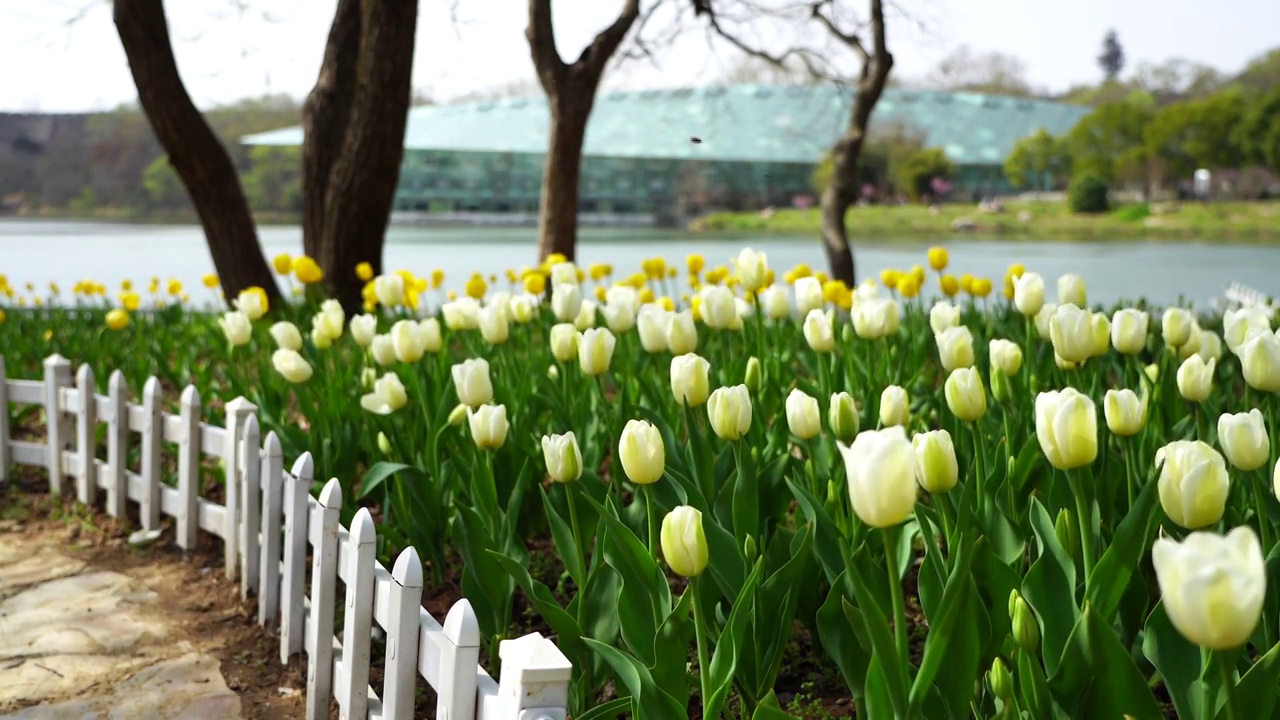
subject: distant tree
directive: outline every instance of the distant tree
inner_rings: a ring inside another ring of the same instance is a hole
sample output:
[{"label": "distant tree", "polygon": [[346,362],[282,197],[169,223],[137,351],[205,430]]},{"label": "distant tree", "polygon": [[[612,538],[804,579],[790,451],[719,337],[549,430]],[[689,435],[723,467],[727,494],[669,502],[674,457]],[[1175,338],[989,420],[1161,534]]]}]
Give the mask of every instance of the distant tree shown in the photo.
[{"label": "distant tree", "polygon": [[1234,78],[1234,82],[1243,86],[1249,91],[1261,94],[1280,87],[1280,48],[1276,48],[1251,60],[1241,72]]},{"label": "distant tree", "polygon": [[1229,90],[1199,100],[1179,102],[1165,107],[1156,112],[1144,130],[1144,139],[1149,156],[1163,161],[1170,175],[1176,179],[1188,179],[1197,168],[1234,168],[1240,165],[1244,156],[1237,139],[1236,129],[1244,116],[1245,102],[1241,92]]},{"label": "distant tree", "polygon": [[[854,12],[849,6],[855,3],[828,0],[781,2],[767,8],[753,0],[739,0],[738,4],[720,3],[713,8],[710,0],[691,0],[696,16],[705,16],[713,33],[741,52],[783,68],[790,62],[801,62],[810,75],[836,82],[853,90],[850,115],[843,132],[830,151],[833,163],[830,179],[821,195],[822,237],[831,277],[852,285],[856,279],[856,270],[847,227],[847,211],[860,198],[862,187],[858,160],[868,140],[872,114],[888,82],[894,59],[887,46],[884,0],[870,0],[866,21],[857,32],[841,27]],[[748,42],[732,25],[736,22],[757,23],[771,16],[793,30],[805,29],[795,44],[781,51],[771,51]],[[851,53],[858,69],[854,76],[838,60],[844,53]],[[820,48],[803,44],[815,37],[826,38],[832,47]],[[823,33],[808,31],[809,23],[818,23]]]},{"label": "distant tree", "polygon": [[1239,146],[1246,162],[1266,167],[1280,175],[1280,86],[1266,95],[1252,101],[1247,107],[1235,132],[1235,139]]},{"label": "distant tree", "polygon": [[1135,96],[1124,102],[1101,105],[1080,120],[1068,133],[1066,138],[1071,157],[1073,175],[1089,172],[1097,174],[1107,184],[1138,175],[1146,156],[1145,131],[1154,113],[1154,107],[1149,97]]},{"label": "distant tree", "polygon": [[1005,175],[1014,187],[1045,191],[1059,187],[1069,178],[1071,159],[1065,138],[1053,136],[1042,128],[1034,134],[1018,141],[1004,164]]},{"label": "distant tree", "polygon": [[1026,75],[1026,66],[1023,60],[1015,56],[995,51],[976,52],[967,46],[960,46],[943,58],[927,81],[927,85],[945,90],[977,92],[1001,95],[1029,96],[1034,94]]},{"label": "distant tree", "polygon": [[249,154],[249,169],[241,177],[250,206],[254,210],[266,210],[280,212],[295,212],[301,209],[302,193],[300,148],[288,147],[254,146]]},{"label": "distant tree", "polygon": [[1106,80],[1096,85],[1080,85],[1072,87],[1054,98],[1062,102],[1081,105],[1094,106],[1111,103],[1123,102],[1135,92],[1141,90],[1136,84],[1117,80]]},{"label": "distant tree", "polygon": [[1104,38],[1102,52],[1098,58],[1098,62],[1107,80],[1113,81],[1118,78],[1125,64],[1125,54],[1115,30],[1109,30]]},{"label": "distant tree", "polygon": [[1135,85],[1152,94],[1160,104],[1186,99],[1200,99],[1218,91],[1225,83],[1225,79],[1219,71],[1207,65],[1182,58],[1172,58],[1160,63],[1139,63],[1135,71]]},{"label": "distant tree", "polygon": [[936,179],[949,180],[954,172],[954,166],[941,148],[925,148],[914,152],[908,156],[904,160],[894,171],[894,182],[897,189],[906,194],[913,200],[918,200],[933,193],[933,184]]},{"label": "distant tree", "polygon": [[160,156],[147,166],[142,175],[142,184],[147,194],[151,206],[166,209],[189,207],[188,198],[180,179],[165,156]]},{"label": "distant tree", "polygon": [[791,85],[810,84],[817,80],[798,63],[785,63],[780,67],[760,58],[748,55],[739,57],[723,73],[723,81],[727,84],[766,84]]},{"label": "distant tree", "polygon": [[529,0],[526,35],[538,80],[546,95],[550,116],[550,137],[545,162],[540,204],[538,239],[539,259],[557,252],[571,259],[576,256],[577,220],[583,146],[587,125],[605,68],[640,15],[640,0],[626,0],[620,13],[608,27],[599,32],[576,60],[567,64],[560,54],[553,24],[551,0]]}]

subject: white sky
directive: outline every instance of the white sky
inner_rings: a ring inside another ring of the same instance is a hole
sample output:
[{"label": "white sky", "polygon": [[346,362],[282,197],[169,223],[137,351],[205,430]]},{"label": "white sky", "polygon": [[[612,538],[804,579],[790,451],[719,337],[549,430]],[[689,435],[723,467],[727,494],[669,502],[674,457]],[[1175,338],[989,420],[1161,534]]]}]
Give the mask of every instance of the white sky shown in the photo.
[{"label": "white sky", "polygon": [[[918,77],[928,73],[942,56],[958,45],[1013,54],[1025,60],[1032,85],[1056,90],[1099,78],[1096,58],[1106,29],[1117,29],[1131,69],[1140,61],[1158,62],[1177,55],[1231,72],[1280,42],[1280,0],[933,0],[896,0],[912,21],[890,21],[889,42],[896,59],[895,77]],[[189,91],[202,107],[274,91],[304,97],[315,79],[336,0],[244,0],[248,10],[239,14],[232,0],[172,0],[166,3],[179,64]],[[0,0],[0,111],[67,112],[110,108],[136,98],[123,52],[112,25],[110,0]],[[440,100],[481,89],[533,78],[525,37],[525,0],[459,0],[456,23],[447,0],[421,0],[414,70],[414,88]],[[734,62],[733,50],[709,49],[704,33],[690,31],[654,63],[631,61],[606,81],[613,87],[667,87],[715,82]],[[622,0],[556,0],[555,19],[561,54],[570,59],[616,14]],[[67,23],[84,9],[83,17],[73,24]]]}]

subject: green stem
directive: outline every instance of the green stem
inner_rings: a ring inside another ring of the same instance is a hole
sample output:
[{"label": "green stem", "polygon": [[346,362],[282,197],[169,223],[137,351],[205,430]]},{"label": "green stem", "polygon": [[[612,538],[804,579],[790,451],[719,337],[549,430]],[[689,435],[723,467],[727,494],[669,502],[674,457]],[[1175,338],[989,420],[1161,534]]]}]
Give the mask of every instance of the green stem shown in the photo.
[{"label": "green stem", "polygon": [[[586,550],[584,546],[579,523],[574,494],[577,484],[572,482],[566,485],[566,498],[568,505],[574,542],[578,552],[578,567],[584,576],[580,578],[574,578],[582,585],[586,584],[585,570],[586,566]],[[583,603],[579,603],[578,616],[580,627]]]},{"label": "green stem", "polygon": [[1085,486],[1085,482],[1088,478],[1087,474],[1079,470],[1075,470],[1068,474],[1068,482],[1071,486],[1075,497],[1078,521],[1080,532],[1080,540],[1084,564],[1086,588],[1092,574],[1095,562],[1092,516],[1092,504]]},{"label": "green stem", "polygon": [[[705,621],[701,607],[701,598],[699,578],[694,577],[689,579],[689,592],[693,592],[693,614],[697,649],[701,702],[704,712],[710,695],[709,690],[709,675],[710,665],[708,659],[708,654]],[[708,718],[704,716],[704,720],[716,720],[713,718]]]},{"label": "green stem", "polygon": [[645,497],[646,509],[646,514],[648,526],[648,547],[651,556],[656,560],[658,556],[658,525],[653,498],[653,490],[651,485],[645,485],[643,489]]},{"label": "green stem", "polygon": [[982,517],[981,512],[986,502],[985,473],[983,465],[983,458],[984,446],[980,424],[976,421],[968,424],[974,440],[974,454],[973,465],[976,476],[975,481],[975,493],[980,517]]},{"label": "green stem", "polygon": [[1240,709],[1236,691],[1233,665],[1228,655],[1222,652],[1213,652],[1220,670],[1222,682],[1222,691],[1225,697],[1226,717],[1230,720],[1242,720],[1245,716]]},{"label": "green stem", "polygon": [[895,641],[898,656],[897,661],[899,665],[905,667],[907,660],[907,640],[905,614],[905,604],[901,579],[898,572],[896,561],[896,540],[901,530],[899,526],[882,529],[882,538],[884,546],[886,562],[886,568],[891,596]]}]

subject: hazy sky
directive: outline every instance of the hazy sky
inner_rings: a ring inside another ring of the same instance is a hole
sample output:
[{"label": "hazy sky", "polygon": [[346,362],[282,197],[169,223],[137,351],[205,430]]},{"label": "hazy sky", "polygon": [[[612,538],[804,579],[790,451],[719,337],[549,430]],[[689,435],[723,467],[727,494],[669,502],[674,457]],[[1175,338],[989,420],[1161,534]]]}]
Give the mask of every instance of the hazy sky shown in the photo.
[{"label": "hazy sky", "polygon": [[[977,50],[998,50],[1022,57],[1033,85],[1055,90],[1099,78],[1096,56],[1107,28],[1118,30],[1131,69],[1138,63],[1180,56],[1231,71],[1280,42],[1280,0],[1090,0],[896,0],[911,21],[891,20],[889,40],[897,77],[925,76],[946,52],[964,43]],[[170,0],[167,4],[179,65],[189,90],[201,107],[271,91],[303,97],[313,85],[336,0],[246,0],[247,12],[238,13],[232,0]],[[136,98],[127,64],[114,29],[109,0],[0,0],[0,111],[68,112],[109,108]],[[533,78],[524,34],[525,0],[422,0],[414,66],[414,88],[439,99]],[[607,82],[616,87],[659,87],[713,83],[734,63],[735,53],[723,48],[709,49],[705,34],[691,30],[660,57],[658,67],[646,59],[626,63]],[[555,19],[561,54],[571,59],[618,10],[622,0],[556,0]],[[459,5],[455,18],[449,7]]]}]

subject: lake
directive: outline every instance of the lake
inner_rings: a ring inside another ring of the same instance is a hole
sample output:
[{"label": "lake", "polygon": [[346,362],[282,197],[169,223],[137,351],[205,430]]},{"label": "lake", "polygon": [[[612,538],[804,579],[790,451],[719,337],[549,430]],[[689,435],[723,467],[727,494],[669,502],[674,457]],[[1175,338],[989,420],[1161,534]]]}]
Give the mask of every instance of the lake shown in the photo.
[{"label": "lake", "polygon": [[[869,241],[855,246],[855,258],[862,278],[887,267],[905,268],[925,262],[925,249],[935,243],[951,249],[951,272],[991,277],[997,288],[1009,263],[1021,262],[1051,281],[1064,272],[1077,272],[1086,279],[1091,303],[1143,296],[1156,303],[1173,303],[1181,294],[1201,306],[1220,296],[1230,282],[1240,282],[1273,296],[1280,295],[1280,247],[1175,241],[1045,242],[985,239],[973,236],[947,236],[928,241]],[[144,285],[152,276],[181,279],[198,301],[205,291],[199,281],[213,266],[199,225],[139,225],[102,222],[2,219],[0,223],[0,270],[16,288],[30,280],[42,286],[52,280],[67,288],[83,278],[101,282],[114,292],[124,278]],[[768,253],[770,265],[780,273],[802,261],[819,270],[826,264],[818,239],[808,236],[712,236],[644,229],[583,229],[579,244],[579,263],[610,262],[620,274],[637,270],[642,259],[660,255],[683,266],[684,255],[696,251],[706,256],[709,266],[726,263],[746,244]],[[536,262],[534,228],[399,227],[389,230],[385,259],[389,269],[406,268],[422,276],[437,268],[445,270],[448,286],[459,287],[474,270],[497,274]],[[259,235],[267,255],[301,251],[300,227],[262,227]]]}]

